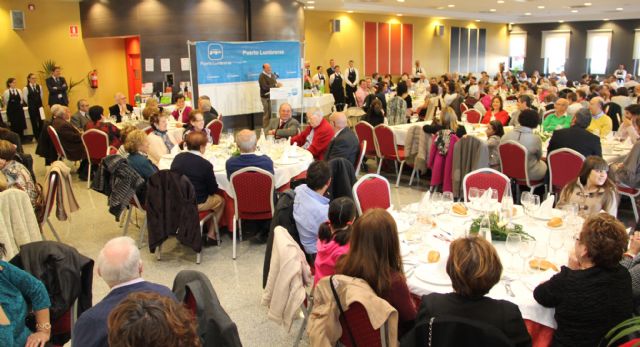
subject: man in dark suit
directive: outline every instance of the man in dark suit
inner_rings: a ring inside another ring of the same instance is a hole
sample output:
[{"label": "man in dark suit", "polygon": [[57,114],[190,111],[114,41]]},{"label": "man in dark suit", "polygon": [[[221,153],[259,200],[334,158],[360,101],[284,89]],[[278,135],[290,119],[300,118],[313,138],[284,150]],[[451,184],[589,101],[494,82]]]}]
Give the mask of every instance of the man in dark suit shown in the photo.
[{"label": "man in dark suit", "polygon": [[282,103],[279,108],[279,118],[271,119],[268,126],[265,130],[266,134],[270,135],[274,135],[276,139],[289,137],[297,135],[300,127],[299,123],[296,119],[292,118],[292,109],[289,103]]},{"label": "man in dark suit", "polygon": [[571,128],[563,129],[554,131],[549,143],[547,151],[547,155],[554,150],[562,148],[570,148],[580,153],[586,157],[593,155],[601,157],[602,153],[600,138],[586,130],[591,121],[591,114],[588,108],[582,108],[574,115]]},{"label": "man in dark suit", "polygon": [[260,168],[274,174],[273,161],[266,155],[255,155],[257,139],[255,131],[244,129],[239,132],[236,136],[236,143],[240,152],[239,156],[232,157],[226,161],[226,167],[227,177],[230,178],[233,173],[243,168],[251,166]]},{"label": "man in dark suit", "polygon": [[143,269],[140,253],[133,239],[129,237],[117,237],[107,242],[99,254],[97,261],[97,273],[107,284],[111,290],[104,299],[91,308],[82,313],[74,328],[73,345],[87,347],[108,347],[108,328],[107,323],[109,315],[114,308],[132,292],[153,292],[172,299],[177,300],[170,289],[164,286],[145,281],[141,276]]},{"label": "man in dark suit", "polygon": [[123,93],[119,92],[115,96],[115,104],[109,107],[109,112],[110,116],[115,117],[117,122],[121,122],[123,116],[132,114],[133,110],[133,106],[127,103],[127,98]]},{"label": "man in dark suit", "polygon": [[345,158],[355,166],[359,152],[359,142],[357,137],[349,127],[346,115],[341,112],[336,112],[331,115],[330,121],[333,127],[335,134],[330,143],[324,158],[328,161],[335,158]]},{"label": "man in dark suit", "polygon": [[77,107],[78,111],[72,115],[71,120],[72,125],[76,127],[76,128],[80,130],[84,130],[86,126],[91,120],[88,113],[90,106],[86,99],[80,99],[77,103]]},{"label": "man in dark suit", "polygon": [[326,69],[327,75],[328,76],[330,76],[335,73],[335,63],[334,59],[330,59],[330,63],[329,61],[330,67]]},{"label": "man in dark suit", "polygon": [[67,83],[64,77],[61,76],[61,69],[59,66],[55,66],[53,71],[52,76],[46,79],[46,85],[48,89],[49,95],[48,99],[48,103],[50,107],[56,104],[68,106],[69,102],[67,93],[68,89]]},{"label": "man in dark suit", "polygon": [[61,144],[69,161],[80,161],[80,164],[77,170],[80,180],[87,181],[89,165],[88,161],[86,157],[86,153],[79,129],[75,128],[70,122],[71,117],[71,113],[68,107],[60,105],[55,105],[50,109],[53,117],[51,124],[57,133]]},{"label": "man in dark suit", "polygon": [[277,82],[275,74],[273,74],[270,64],[265,63],[263,66],[263,70],[259,77],[259,84],[261,101],[263,106],[263,128],[266,128],[268,126],[271,115],[271,111],[270,88],[282,87],[282,84]]}]

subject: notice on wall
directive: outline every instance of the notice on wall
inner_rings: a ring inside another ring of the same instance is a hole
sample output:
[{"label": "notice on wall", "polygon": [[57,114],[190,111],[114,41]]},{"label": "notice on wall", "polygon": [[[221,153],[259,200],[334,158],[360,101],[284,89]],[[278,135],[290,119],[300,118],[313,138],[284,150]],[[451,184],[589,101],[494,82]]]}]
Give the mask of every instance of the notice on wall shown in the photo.
[{"label": "notice on wall", "polygon": [[145,72],[153,72],[154,70],[154,59],[150,58],[146,58],[145,61]]},{"label": "notice on wall", "polygon": [[160,58],[161,72],[169,72],[170,70],[170,59],[168,58],[162,58],[161,60]]},{"label": "notice on wall", "polygon": [[184,71],[188,71],[191,69],[190,66],[190,62],[189,58],[181,58],[181,70]]}]

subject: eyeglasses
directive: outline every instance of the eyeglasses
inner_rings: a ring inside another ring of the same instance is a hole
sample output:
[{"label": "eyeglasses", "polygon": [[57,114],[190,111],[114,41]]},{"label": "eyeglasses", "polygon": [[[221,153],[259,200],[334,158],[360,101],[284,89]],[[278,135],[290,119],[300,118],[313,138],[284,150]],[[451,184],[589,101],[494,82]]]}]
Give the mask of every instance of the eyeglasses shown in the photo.
[{"label": "eyeglasses", "polygon": [[578,241],[579,243],[580,239],[579,234],[577,234],[573,236],[574,241]]}]

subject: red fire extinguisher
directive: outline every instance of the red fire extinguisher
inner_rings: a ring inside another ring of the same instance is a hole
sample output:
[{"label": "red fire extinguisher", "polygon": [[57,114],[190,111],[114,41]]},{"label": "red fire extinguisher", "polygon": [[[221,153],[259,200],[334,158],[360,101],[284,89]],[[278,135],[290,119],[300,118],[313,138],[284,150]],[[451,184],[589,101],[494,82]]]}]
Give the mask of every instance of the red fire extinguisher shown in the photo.
[{"label": "red fire extinguisher", "polygon": [[94,69],[93,71],[89,73],[89,80],[91,88],[96,89],[98,88],[98,75],[97,70]]}]

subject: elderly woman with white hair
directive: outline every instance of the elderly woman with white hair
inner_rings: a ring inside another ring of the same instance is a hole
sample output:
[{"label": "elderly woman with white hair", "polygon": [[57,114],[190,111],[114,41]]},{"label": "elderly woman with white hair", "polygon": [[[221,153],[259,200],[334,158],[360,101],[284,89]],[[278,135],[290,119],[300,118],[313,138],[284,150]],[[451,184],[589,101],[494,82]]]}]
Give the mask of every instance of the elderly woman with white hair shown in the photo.
[{"label": "elderly woman with white hair", "polygon": [[104,299],[83,313],[78,320],[74,328],[74,345],[81,346],[108,346],[108,331],[107,322],[110,312],[132,292],[153,292],[176,300],[170,289],[164,286],[145,281],[142,277],[143,265],[139,251],[134,240],[129,237],[118,237],[108,241],[99,253],[96,264],[98,274],[111,289]]},{"label": "elderly woman with white hair", "polygon": [[221,117],[212,105],[209,96],[203,95],[198,98],[198,109],[202,111],[205,126],[209,124],[213,120],[217,119]]},{"label": "elderly woman with white hair", "polygon": [[322,160],[331,140],[334,136],[334,131],[332,127],[326,119],[324,119],[322,112],[318,109],[307,113],[308,126],[299,134],[290,139],[291,144],[296,144],[312,153],[315,160]]}]

